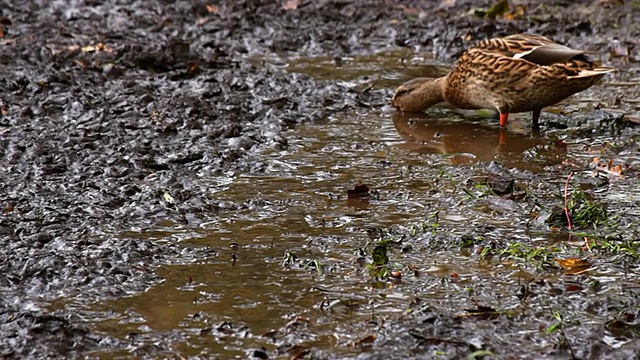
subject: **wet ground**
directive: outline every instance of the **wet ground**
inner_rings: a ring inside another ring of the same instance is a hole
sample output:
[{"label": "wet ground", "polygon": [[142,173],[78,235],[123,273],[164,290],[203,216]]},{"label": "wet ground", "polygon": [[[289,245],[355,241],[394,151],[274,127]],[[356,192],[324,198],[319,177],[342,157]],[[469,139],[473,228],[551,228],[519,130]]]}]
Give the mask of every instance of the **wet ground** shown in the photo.
[{"label": "wet ground", "polygon": [[[510,10],[494,19],[482,18],[493,3],[462,1],[268,1],[178,2],[86,1],[52,2],[41,0],[0,6],[0,357],[181,358],[347,358],[455,358],[491,356],[498,358],[637,358],[640,354],[638,136],[639,106],[640,6],[634,2],[513,1]],[[403,116],[386,107],[395,85],[412,76],[443,74],[463,49],[479,39],[519,32],[537,32],[574,47],[592,50],[601,62],[621,69],[598,85],[543,113],[541,132],[531,131],[527,114],[516,115],[506,131],[500,131],[492,114],[437,107],[423,116]],[[570,208],[574,231],[567,231],[564,203]],[[369,191],[352,191],[364,183]]]}]

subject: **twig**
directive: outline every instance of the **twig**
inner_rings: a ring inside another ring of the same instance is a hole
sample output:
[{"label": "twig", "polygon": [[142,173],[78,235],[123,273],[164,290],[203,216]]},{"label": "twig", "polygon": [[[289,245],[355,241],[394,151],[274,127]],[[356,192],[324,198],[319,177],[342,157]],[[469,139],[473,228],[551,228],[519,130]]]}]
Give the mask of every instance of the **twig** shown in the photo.
[{"label": "twig", "polygon": [[568,191],[569,183],[571,178],[574,174],[573,170],[568,176],[566,182],[565,181],[564,196],[564,209],[566,217],[568,224],[568,229],[572,231],[572,227],[568,206]]},{"label": "twig", "polygon": [[406,58],[405,60],[405,57],[402,57],[401,59],[401,63],[403,67],[406,71],[410,71],[410,70],[407,66],[405,62]]}]

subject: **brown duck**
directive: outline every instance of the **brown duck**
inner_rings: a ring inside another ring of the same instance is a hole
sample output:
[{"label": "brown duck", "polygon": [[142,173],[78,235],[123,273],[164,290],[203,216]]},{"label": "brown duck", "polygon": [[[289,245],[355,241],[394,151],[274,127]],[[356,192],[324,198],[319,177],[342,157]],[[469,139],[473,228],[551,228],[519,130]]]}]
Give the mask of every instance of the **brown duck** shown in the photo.
[{"label": "brown duck", "polygon": [[420,112],[438,103],[445,101],[456,107],[464,109],[496,109],[500,114],[500,126],[505,126],[509,113],[533,111],[533,126],[537,127],[541,109],[554,104],[576,93],[591,87],[607,73],[615,71],[613,68],[596,65],[586,57],[585,51],[577,50],[558,44],[543,36],[531,34],[519,34],[505,37],[483,40],[463,53],[453,70],[446,76],[438,78],[417,78],[409,81],[398,87],[390,104],[404,112]]}]

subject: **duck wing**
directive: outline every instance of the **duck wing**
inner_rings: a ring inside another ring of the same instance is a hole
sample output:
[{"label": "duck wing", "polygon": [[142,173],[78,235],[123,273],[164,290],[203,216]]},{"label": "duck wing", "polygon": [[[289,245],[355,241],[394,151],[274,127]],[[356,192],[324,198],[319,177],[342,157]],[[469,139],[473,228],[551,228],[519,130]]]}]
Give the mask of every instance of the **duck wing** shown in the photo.
[{"label": "duck wing", "polygon": [[524,59],[538,65],[550,65],[565,62],[578,57],[582,60],[589,62],[585,55],[585,51],[573,49],[563,45],[558,44],[544,36],[532,34],[517,34],[501,38],[487,39],[481,41],[473,47],[487,52],[499,54],[511,58]]}]

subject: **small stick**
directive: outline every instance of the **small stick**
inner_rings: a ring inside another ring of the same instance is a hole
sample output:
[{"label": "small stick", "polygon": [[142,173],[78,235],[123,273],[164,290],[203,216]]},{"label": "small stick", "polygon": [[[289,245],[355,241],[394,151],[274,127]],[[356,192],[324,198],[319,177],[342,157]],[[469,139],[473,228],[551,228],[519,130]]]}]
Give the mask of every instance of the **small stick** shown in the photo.
[{"label": "small stick", "polygon": [[568,189],[570,180],[574,173],[573,170],[568,176],[565,184],[564,193],[564,209],[568,224],[568,229],[572,231],[572,226],[568,208]]}]

